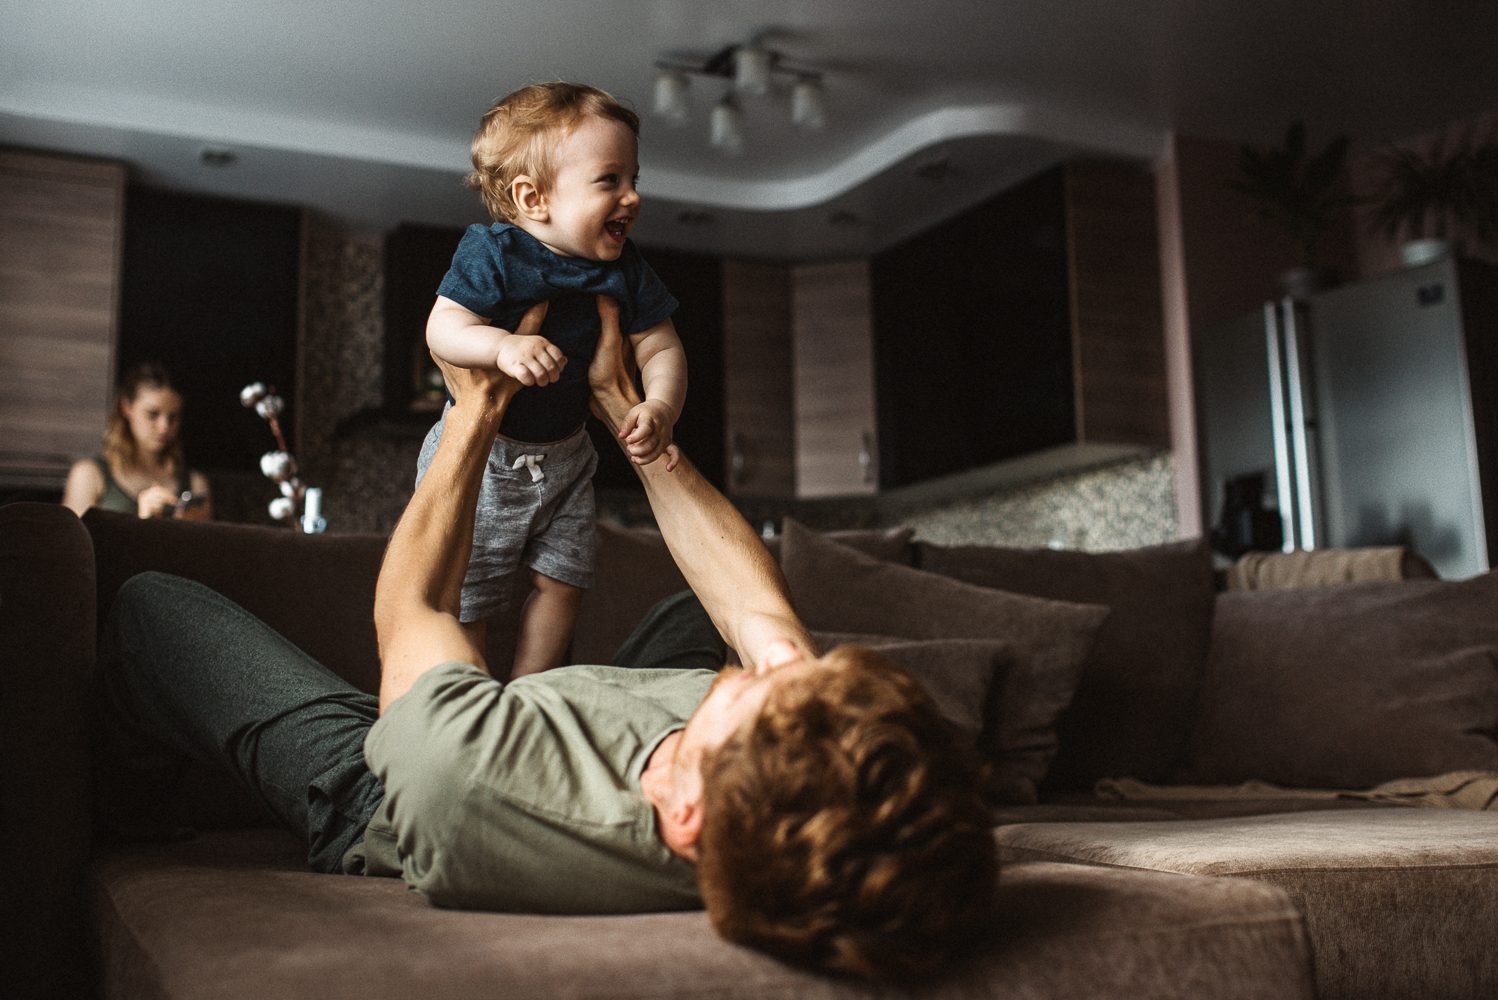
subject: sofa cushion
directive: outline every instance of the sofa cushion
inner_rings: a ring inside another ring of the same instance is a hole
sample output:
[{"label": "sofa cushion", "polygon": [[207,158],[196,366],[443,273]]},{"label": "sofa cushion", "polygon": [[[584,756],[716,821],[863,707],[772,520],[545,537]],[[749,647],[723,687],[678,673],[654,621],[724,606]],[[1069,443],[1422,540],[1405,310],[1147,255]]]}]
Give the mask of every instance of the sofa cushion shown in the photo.
[{"label": "sofa cushion", "polygon": [[1161,823],[1062,823],[1007,826],[996,830],[1001,860],[1068,862],[1194,875],[1243,876],[1283,887],[1305,916],[1316,962],[1318,990],[1322,999],[1429,996],[1475,998],[1498,996],[1498,951],[1492,947],[1493,928],[1498,927],[1498,813],[1437,809],[1392,808]]},{"label": "sofa cushion", "polygon": [[919,680],[945,717],[971,738],[976,738],[981,730],[990,687],[996,670],[1007,668],[1009,646],[1005,641],[961,639],[912,640],[886,636],[812,631],[813,637],[825,652],[847,643],[864,646],[890,658]]},{"label": "sofa cushion", "polygon": [[[834,530],[820,533],[825,537],[878,559],[909,566],[915,557],[915,548],[912,543],[914,530],[906,525],[883,529],[854,529]],[[781,558],[783,533],[764,539],[767,548],[778,562]]]},{"label": "sofa cushion", "polygon": [[977,585],[1039,597],[1105,605],[1111,609],[1083,666],[1075,697],[1058,722],[1059,749],[1044,782],[1046,791],[1082,790],[1107,777],[1134,777],[1152,781],[1172,781],[1188,761],[1195,698],[1207,657],[1215,592],[1210,554],[1203,542],[1195,541],[1106,553],[916,544],[917,567]]},{"label": "sofa cushion", "polygon": [[1107,612],[1107,608],[1010,594],[871,558],[786,519],[781,560],[797,611],[812,630],[889,635],[923,640],[955,638],[1001,640],[1009,646],[1002,676],[994,676],[979,745],[996,765],[996,791],[1006,800],[1032,801],[1056,748],[1055,719],[1071,699],[1082,663]]},{"label": "sofa cushion", "polygon": [[1212,646],[1195,736],[1196,759],[1193,780],[1201,784],[1230,784],[1255,778],[1289,787],[1359,789],[1395,779],[1467,770],[1498,770],[1498,573],[1460,581],[1423,580],[1353,583],[1306,589],[1229,592],[1218,596]]},{"label": "sofa cushion", "polygon": [[[703,912],[597,917],[539,916],[435,909],[397,880],[306,872],[296,840],[273,832],[210,835],[188,843],[114,851],[96,862],[92,874],[106,997],[378,1000],[385,997],[654,998],[859,998],[874,992],[862,984],[806,973],[715,937]],[[908,998],[1096,996],[1136,998],[1211,996],[1228,1000],[1310,1000],[1312,985],[1302,922],[1282,891],[1249,881],[1193,878],[1069,865],[1014,865],[1001,874],[995,923],[977,957],[893,994]]]},{"label": "sofa cushion", "polygon": [[659,532],[653,529],[623,528],[600,522],[597,526],[594,584],[583,596],[570,650],[569,662],[585,664],[607,664],[656,602],[688,588],[685,579],[677,567]]}]

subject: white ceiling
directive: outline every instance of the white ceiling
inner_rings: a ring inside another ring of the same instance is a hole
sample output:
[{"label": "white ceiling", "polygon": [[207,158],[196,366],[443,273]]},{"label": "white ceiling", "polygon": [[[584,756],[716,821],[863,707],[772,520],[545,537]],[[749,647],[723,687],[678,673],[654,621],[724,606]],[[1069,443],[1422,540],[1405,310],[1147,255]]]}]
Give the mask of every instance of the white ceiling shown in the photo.
[{"label": "white ceiling", "polygon": [[[406,0],[69,0],[7,0],[0,28],[0,143],[126,159],[148,184],[312,206],[345,229],[377,233],[404,221],[450,225],[483,220],[477,199],[461,187],[471,129],[494,98],[528,82],[561,78],[602,86],[645,112],[641,186],[647,205],[635,237],[643,243],[732,254],[796,259],[867,253],[900,239],[1070,154],[1092,152],[1149,160],[1159,157],[1170,129],[1232,141],[1271,142],[1297,117],[1308,121],[1314,142],[1343,131],[1367,149],[1498,105],[1498,5],[1487,0],[989,0],[756,0],[441,0],[423,5]],[[700,58],[753,36],[825,77],[830,126],[811,135],[790,126],[786,94],[745,101],[746,151],[728,160],[707,147],[706,115],[724,85],[696,78],[691,122],[676,129],[648,115],[655,60]],[[200,163],[204,147],[232,149],[238,160],[224,169]]]}]

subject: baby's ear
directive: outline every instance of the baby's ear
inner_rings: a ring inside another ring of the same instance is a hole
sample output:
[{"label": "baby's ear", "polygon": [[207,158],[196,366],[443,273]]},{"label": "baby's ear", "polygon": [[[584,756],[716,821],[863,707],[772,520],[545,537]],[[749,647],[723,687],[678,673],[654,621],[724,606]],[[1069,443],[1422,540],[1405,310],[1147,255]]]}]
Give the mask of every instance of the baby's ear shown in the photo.
[{"label": "baby's ear", "polygon": [[549,208],[546,197],[530,176],[521,174],[510,183],[510,194],[520,214],[531,221],[541,223],[549,222]]}]

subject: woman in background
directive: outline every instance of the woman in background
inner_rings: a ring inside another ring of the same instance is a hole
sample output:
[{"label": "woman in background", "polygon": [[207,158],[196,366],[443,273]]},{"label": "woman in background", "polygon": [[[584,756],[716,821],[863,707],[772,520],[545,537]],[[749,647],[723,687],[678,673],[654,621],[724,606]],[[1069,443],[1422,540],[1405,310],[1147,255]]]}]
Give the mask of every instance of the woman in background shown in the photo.
[{"label": "woman in background", "polygon": [[148,517],[167,516],[207,519],[211,516],[208,481],[200,472],[187,470],[179,438],[182,398],[172,386],[168,374],[160,364],[144,361],[125,371],[117,390],[109,425],[104,434],[102,455],[76,462],[71,468],[64,492],[63,503],[80,516],[91,506]]}]

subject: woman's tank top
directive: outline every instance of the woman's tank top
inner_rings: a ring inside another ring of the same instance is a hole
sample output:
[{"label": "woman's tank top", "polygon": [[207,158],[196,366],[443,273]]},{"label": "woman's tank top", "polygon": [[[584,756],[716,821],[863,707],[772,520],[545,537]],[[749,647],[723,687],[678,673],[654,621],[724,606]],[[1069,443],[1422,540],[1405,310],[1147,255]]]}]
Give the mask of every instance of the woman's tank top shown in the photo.
[{"label": "woman's tank top", "polygon": [[[127,493],[113,477],[107,461],[103,456],[95,456],[93,460],[99,468],[103,476],[105,485],[104,490],[94,505],[102,509],[135,515],[138,511],[138,498]],[[185,471],[178,475],[176,491],[179,496],[190,489],[190,478]]]}]

